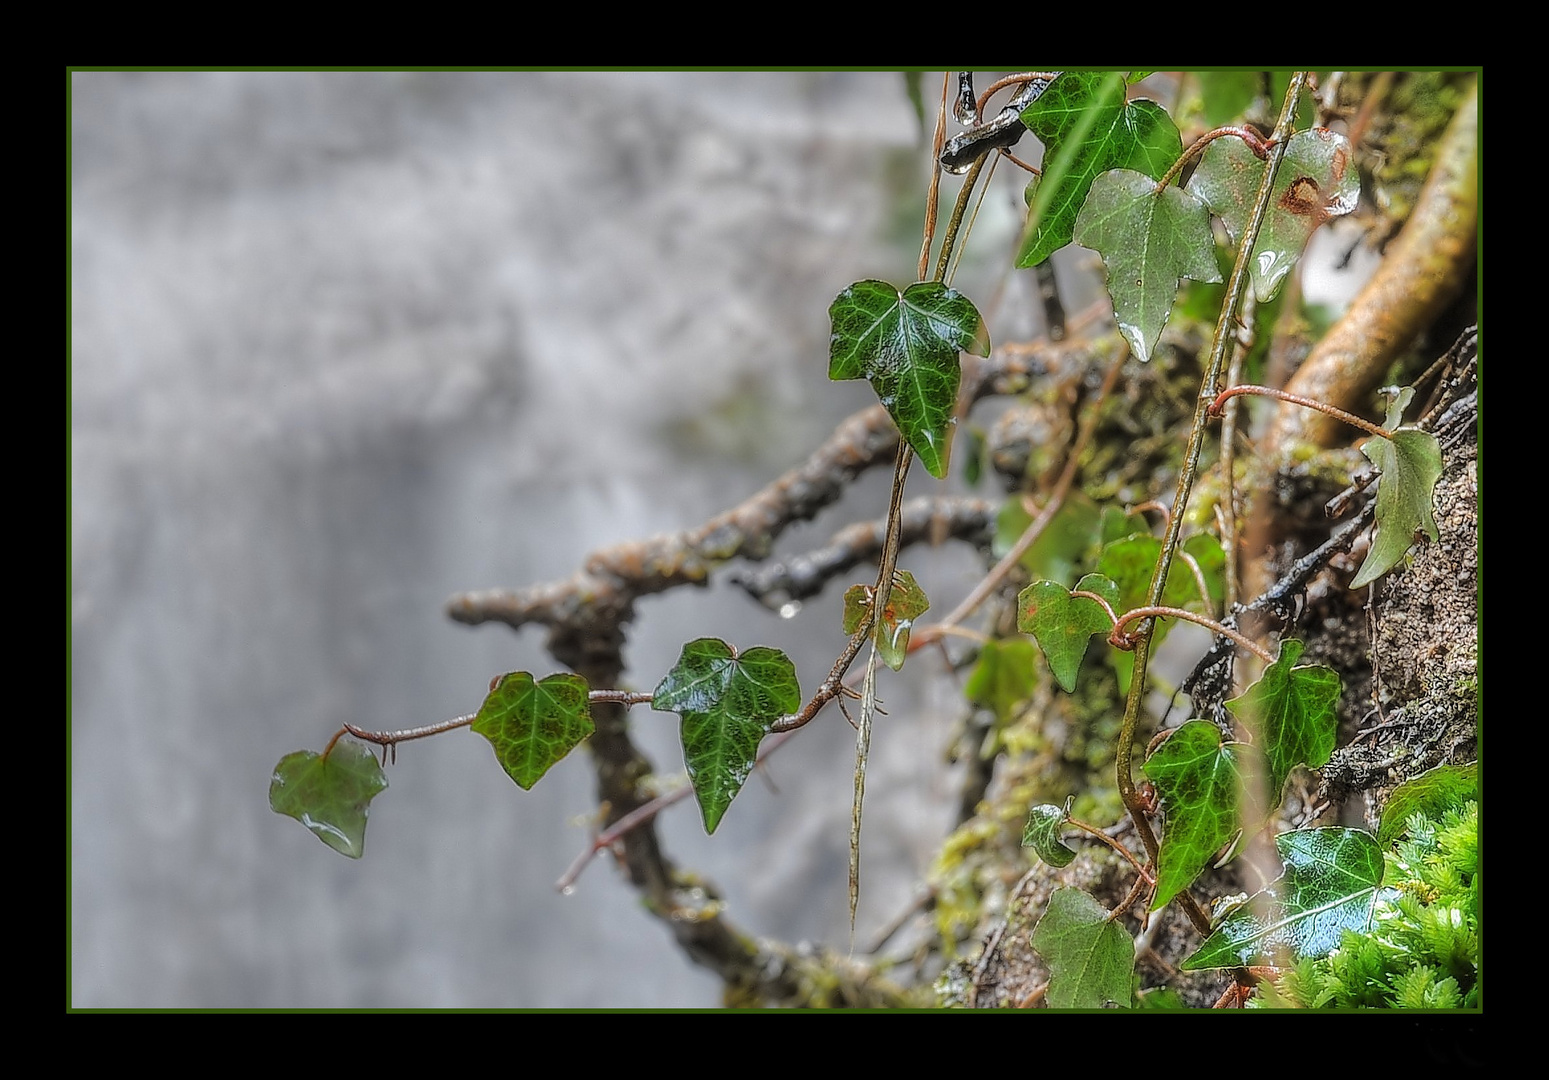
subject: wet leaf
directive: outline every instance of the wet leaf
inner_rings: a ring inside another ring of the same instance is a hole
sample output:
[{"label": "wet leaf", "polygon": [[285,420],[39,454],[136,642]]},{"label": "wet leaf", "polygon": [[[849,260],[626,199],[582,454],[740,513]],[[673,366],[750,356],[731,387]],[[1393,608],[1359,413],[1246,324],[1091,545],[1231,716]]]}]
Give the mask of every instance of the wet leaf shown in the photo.
[{"label": "wet leaf", "polygon": [[1087,893],[1070,887],[1054,890],[1047,909],[1032,934],[1032,945],[1050,968],[1047,998],[1050,1008],[1101,1008],[1111,1001],[1127,1008],[1132,1000],[1132,981],[1134,969],[1134,942],[1120,923],[1109,921],[1109,912]]},{"label": "wet leaf", "polygon": [[1377,838],[1378,845],[1385,849],[1403,834],[1408,818],[1417,811],[1437,820],[1448,810],[1478,796],[1478,766],[1476,762],[1459,766],[1445,765],[1434,768],[1395,788],[1382,812]]},{"label": "wet leaf", "polygon": [[[906,657],[911,630],[915,620],[930,608],[929,599],[909,571],[896,570],[886,609],[876,624],[874,637],[880,657],[895,671],[900,670]],[[873,586],[859,584],[849,587],[844,597],[843,629],[846,634],[854,634],[862,624],[874,601]]]},{"label": "wet leaf", "polygon": [[1080,666],[1093,634],[1110,634],[1114,621],[1100,604],[1090,598],[1074,596],[1075,591],[1090,592],[1102,597],[1117,611],[1119,594],[1117,586],[1103,575],[1091,574],[1082,578],[1074,591],[1051,581],[1033,582],[1018,597],[1018,630],[1036,638],[1060,686],[1068,692],[1074,692]]},{"label": "wet leaf", "polygon": [[1196,197],[1171,185],[1157,192],[1155,180],[1138,171],[1114,170],[1096,177],[1075,224],[1074,241],[1099,252],[1107,269],[1107,284],[1120,330],[1138,361],[1148,361],[1172,310],[1182,278],[1213,282],[1222,280],[1216,261],[1208,210]]},{"label": "wet leaf", "polygon": [[1113,169],[1131,169],[1158,180],[1182,154],[1179,132],[1162,107],[1146,98],[1126,102],[1123,76],[1116,72],[1064,72],[1021,114],[1024,123],[1044,144],[1044,173],[1028,188],[1029,216],[1016,261],[1018,268],[1035,266],[1072,241],[1076,220],[1096,176]]},{"label": "wet leaf", "polygon": [[1075,857],[1076,852],[1062,843],[1060,834],[1069,816],[1065,809],[1051,804],[1041,804],[1032,807],[1024,831],[1022,846],[1033,848],[1038,857],[1053,867],[1059,868],[1068,865]]},{"label": "wet leaf", "polygon": [[1289,772],[1299,763],[1315,769],[1327,763],[1335,745],[1337,723],[1336,706],[1343,687],[1336,671],[1324,666],[1292,667],[1304,650],[1303,642],[1288,638],[1281,643],[1279,656],[1242,696],[1226,701],[1227,708],[1252,731],[1257,745],[1263,750],[1269,771],[1267,790],[1272,804],[1278,804]]},{"label": "wet leaf", "polygon": [[370,801],[389,785],[372,751],[358,743],[337,742],[326,758],[310,750],[285,755],[275,766],[268,795],[272,811],[297,819],[331,848],[351,858],[361,858]]},{"label": "wet leaf", "polygon": [[[1257,299],[1262,303],[1273,299],[1285,277],[1300,256],[1312,231],[1328,219],[1350,213],[1356,207],[1360,186],[1347,139],[1322,127],[1292,134],[1276,177],[1270,203],[1249,268]],[[1228,137],[1215,139],[1206,149],[1187,188],[1221,218],[1233,239],[1239,241],[1247,225],[1266,166],[1240,138]]]},{"label": "wet leaf", "polygon": [[652,706],[654,710],[678,712],[686,766],[708,833],[713,833],[728,807],[745,782],[755,762],[759,743],[777,718],[796,711],[802,702],[794,665],[782,651],[758,646],[740,654],[721,639],[705,638],[685,644],[678,662],[654,691]]},{"label": "wet leaf", "polygon": [[522,789],[529,789],[594,730],[589,708],[588,685],[581,676],[570,673],[554,674],[536,683],[528,672],[513,672],[498,677],[480,708],[471,729],[489,740],[503,769]]},{"label": "wet leaf", "polygon": [[1142,771],[1156,785],[1166,817],[1157,870],[1157,889],[1152,906],[1155,911],[1185,889],[1241,828],[1240,799],[1246,769],[1252,767],[1251,748],[1237,743],[1222,744],[1220,731],[1207,720],[1190,720],[1177,729],[1147,758]]},{"label": "wet leaf", "polygon": [[964,688],[965,694],[969,701],[994,711],[998,725],[1005,725],[1014,718],[1017,706],[1030,698],[1036,687],[1036,651],[1032,643],[1023,638],[1005,640],[990,640],[985,643]]},{"label": "wet leaf", "polygon": [[1367,555],[1351,584],[1351,588],[1361,588],[1382,576],[1398,563],[1420,534],[1435,542],[1439,535],[1432,511],[1435,486],[1441,476],[1443,463],[1439,444],[1432,434],[1412,428],[1399,428],[1391,441],[1374,435],[1361,446],[1362,452],[1380,472],[1377,483],[1375,533]]},{"label": "wet leaf", "polygon": [[903,436],[934,478],[945,478],[960,375],[959,351],[982,356],[989,356],[989,337],[979,313],[968,298],[938,282],[918,282],[900,293],[892,284],[869,279],[853,284],[842,291],[829,308],[832,326],[829,378],[837,380],[867,378]]},{"label": "wet leaf", "polygon": [[1276,837],[1276,846],[1285,865],[1284,875],[1227,917],[1196,952],[1180,965],[1185,971],[1266,963],[1289,967],[1294,959],[1323,957],[1337,947],[1344,930],[1368,934],[1383,872],[1382,848],[1368,832],[1342,828],[1322,828],[1284,833]]}]

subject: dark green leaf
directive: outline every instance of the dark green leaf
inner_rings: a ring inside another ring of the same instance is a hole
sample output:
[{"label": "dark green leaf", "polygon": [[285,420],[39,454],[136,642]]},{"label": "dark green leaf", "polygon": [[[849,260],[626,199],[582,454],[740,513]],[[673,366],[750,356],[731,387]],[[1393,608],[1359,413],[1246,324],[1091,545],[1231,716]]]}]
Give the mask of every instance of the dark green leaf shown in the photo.
[{"label": "dark green leaf", "polygon": [[998,724],[1007,724],[1014,718],[1016,707],[1031,697],[1036,687],[1036,651],[1032,643],[1023,638],[1006,640],[990,640],[985,643],[965,686],[965,694],[969,701],[994,711]]},{"label": "dark green leaf", "polygon": [[1361,588],[1380,577],[1398,563],[1420,534],[1435,542],[1439,535],[1432,511],[1435,486],[1442,472],[1442,458],[1439,444],[1432,434],[1412,428],[1401,428],[1393,432],[1393,441],[1375,435],[1362,445],[1362,451],[1380,472],[1377,485],[1375,533],[1366,558],[1351,583],[1351,588]]},{"label": "dark green leaf", "polygon": [[[1098,559],[1098,571],[1112,579],[1119,588],[1120,605],[1115,609],[1120,613],[1147,605],[1150,583],[1162,550],[1162,540],[1149,535],[1133,535],[1105,545]],[[1161,602],[1165,606],[1199,610],[1206,604],[1192,570],[1184,560],[1175,557],[1171,564]],[[1220,553],[1219,543],[1210,537],[1190,548],[1191,537],[1183,543],[1182,548],[1217,574],[1224,563],[1224,554],[1214,555],[1209,551],[1212,543]],[[1175,619],[1158,619],[1153,638],[1153,647],[1160,642]],[[1210,576],[1207,572],[1206,587],[1210,591]]]},{"label": "dark green leaf", "polygon": [[1069,817],[1066,810],[1051,804],[1040,804],[1032,807],[1024,831],[1022,846],[1033,847],[1038,856],[1053,867],[1059,868],[1068,865],[1075,857],[1075,851],[1062,843],[1060,833]]},{"label": "dark green leaf", "polygon": [[1183,277],[1210,282],[1221,281],[1207,209],[1196,197],[1171,185],[1157,192],[1155,179],[1129,170],[1112,170],[1096,177],[1074,227],[1074,241],[1099,252],[1107,268],[1107,283],[1119,328],[1138,360],[1147,361],[1169,317]]},{"label": "dark green leaf", "polygon": [[1246,766],[1251,766],[1250,749],[1238,743],[1222,745],[1220,731],[1209,721],[1191,720],[1179,727],[1148,757],[1143,768],[1146,775],[1156,786],[1167,818],[1158,859],[1157,888],[1152,909],[1160,908],[1190,884],[1241,827],[1240,800]]},{"label": "dark green leaf", "polygon": [[966,297],[938,282],[916,283],[901,293],[889,283],[870,280],[853,284],[841,292],[830,307],[832,330],[829,375],[835,381],[867,377],[900,431],[930,473],[939,479],[945,476],[960,375],[959,351],[989,356],[989,336],[977,309]]},{"label": "dark green leaf", "polygon": [[1102,575],[1093,574],[1084,576],[1073,591],[1050,581],[1034,582],[1022,591],[1018,600],[1018,629],[1036,638],[1058,682],[1067,692],[1074,692],[1080,666],[1093,634],[1110,634],[1114,621],[1099,603],[1087,597],[1073,596],[1074,591],[1084,591],[1100,596],[1117,610],[1118,590],[1114,583]]},{"label": "dark green leaf", "polygon": [[1050,969],[1047,1000],[1051,1008],[1100,1008],[1111,1001],[1128,1008],[1133,993],[1134,945],[1129,933],[1118,923],[1109,921],[1109,912],[1084,891],[1062,887],[1053,892],[1048,907],[1032,934],[1032,944]]},{"label": "dark green leaf", "polygon": [[332,849],[354,859],[362,855],[370,801],[389,785],[371,750],[354,742],[338,742],[326,758],[308,750],[289,754],[278,762],[272,774],[269,798],[272,811],[297,819]]},{"label": "dark green leaf", "polygon": [[595,730],[590,714],[587,682],[578,675],[567,673],[554,674],[536,683],[528,672],[512,672],[497,678],[471,726],[473,731],[489,740],[502,767],[521,788],[530,789],[553,766]]},{"label": "dark green leaf", "polygon": [[704,638],[685,644],[678,662],[653,693],[653,709],[678,713],[686,766],[701,809],[706,831],[713,833],[733,798],[740,791],[755,762],[759,743],[777,718],[795,711],[802,702],[794,665],[782,651],[758,646],[740,654],[720,639]]},{"label": "dark green leaf", "polygon": [[[1361,188],[1347,139],[1326,129],[1316,128],[1291,135],[1271,195],[1271,201],[1249,267],[1258,302],[1271,300],[1306,245],[1310,233],[1328,219],[1349,213],[1355,208]],[[1221,218],[1234,240],[1240,241],[1249,219],[1266,166],[1240,138],[1228,137],[1215,139],[1207,148],[1187,188]]]},{"label": "dark green leaf", "polygon": [[1296,959],[1323,957],[1339,945],[1343,931],[1368,934],[1384,868],[1381,847],[1369,833],[1345,828],[1324,828],[1284,833],[1276,837],[1276,846],[1285,865],[1284,875],[1225,918],[1198,951],[1180,965],[1188,970],[1268,963],[1288,967]]},{"label": "dark green leaf", "polygon": [[[1099,527],[1100,513],[1096,503],[1080,492],[1073,492],[1065,500],[1019,562],[1032,577],[1057,581],[1074,580],[1078,571],[1090,558]],[[1013,496],[1003,506],[998,515],[992,549],[998,559],[1013,548],[1032,521],[1021,497]]]},{"label": "dark green leaf", "polygon": [[1403,834],[1407,820],[1413,813],[1422,813],[1433,819],[1438,819],[1447,811],[1478,796],[1478,762],[1459,766],[1438,766],[1395,788],[1382,812],[1377,838],[1379,846],[1385,849]]},{"label": "dark green leaf", "polygon": [[1158,180],[1182,154],[1181,140],[1176,127],[1159,104],[1145,99],[1126,102],[1124,80],[1118,72],[1064,72],[1021,114],[1025,124],[1044,144],[1044,174],[1029,187],[1030,212],[1015,264],[1019,267],[1032,267],[1072,241],[1075,222],[1095,177],[1112,169],[1132,169]]},{"label": "dark green leaf", "polygon": [[1324,666],[1292,667],[1305,648],[1299,640],[1287,639],[1282,642],[1278,658],[1243,695],[1225,704],[1253,733],[1257,744],[1264,753],[1269,771],[1268,790],[1271,806],[1278,804],[1290,770],[1300,763],[1315,769],[1327,763],[1335,745],[1337,722],[1335,709],[1343,686],[1337,673]]}]

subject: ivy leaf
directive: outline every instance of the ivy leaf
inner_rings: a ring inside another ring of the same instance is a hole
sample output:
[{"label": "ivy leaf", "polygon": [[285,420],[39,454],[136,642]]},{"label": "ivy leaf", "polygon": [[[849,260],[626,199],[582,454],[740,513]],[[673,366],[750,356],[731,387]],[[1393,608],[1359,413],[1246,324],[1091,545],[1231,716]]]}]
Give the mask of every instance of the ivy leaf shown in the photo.
[{"label": "ivy leaf", "polygon": [[1233,71],[1199,72],[1195,75],[1199,83],[1203,115],[1207,125],[1213,128],[1225,125],[1237,118],[1249,107],[1260,91],[1262,83],[1262,72],[1237,70]]},{"label": "ivy leaf", "polygon": [[553,766],[593,732],[587,683],[581,676],[570,673],[554,674],[536,683],[528,672],[511,672],[496,678],[470,729],[490,742],[503,769],[523,790],[529,790]]},{"label": "ivy leaf", "polygon": [[892,284],[869,279],[851,285],[841,292],[829,308],[832,327],[829,377],[835,381],[867,377],[905,439],[931,474],[941,480],[945,475],[960,376],[959,351],[989,356],[989,335],[976,308],[966,297],[939,282],[918,282],[900,293]]},{"label": "ivy leaf", "polygon": [[1109,912],[1087,893],[1071,887],[1054,890],[1048,907],[1032,934],[1032,944],[1050,969],[1047,998],[1051,1008],[1101,1008],[1109,1002],[1130,1006],[1134,965],[1134,941],[1119,923],[1109,921]]},{"label": "ivy leaf", "polygon": [[1321,828],[1284,833],[1276,837],[1276,846],[1285,865],[1284,875],[1229,915],[1193,955],[1179,966],[1188,970],[1268,963],[1277,966],[1290,966],[1293,959],[1320,958],[1338,946],[1344,930],[1368,934],[1384,868],[1380,845],[1368,832],[1342,828]]},{"label": "ivy leaf", "polygon": [[740,653],[720,639],[705,638],[685,644],[678,662],[654,691],[652,706],[654,710],[678,712],[686,766],[701,810],[707,833],[713,833],[730,803],[743,786],[755,762],[758,745],[776,719],[799,709],[801,697],[794,665],[782,651],[759,646]]},{"label": "ivy leaf", "polygon": [[1072,241],[1076,220],[1096,176],[1113,169],[1131,169],[1158,180],[1182,154],[1180,133],[1161,105],[1143,98],[1127,103],[1123,77],[1117,72],[1064,72],[1021,114],[1023,122],[1044,144],[1044,174],[1027,188],[1030,212],[1015,264],[1020,268],[1035,266]]},{"label": "ivy leaf", "polygon": [[1120,591],[1113,581],[1099,574],[1090,574],[1080,579],[1075,591],[1050,581],[1033,582],[1018,597],[1018,630],[1036,638],[1060,686],[1068,692],[1074,692],[1080,666],[1092,636],[1111,632],[1114,622],[1099,603],[1087,597],[1073,596],[1074,591],[1090,592],[1102,597],[1117,611]]},{"label": "ivy leaf", "polygon": [[[1249,266],[1258,302],[1269,302],[1304,249],[1312,231],[1328,219],[1350,213],[1358,202],[1360,183],[1347,139],[1324,128],[1314,128],[1291,135],[1271,195],[1271,201]],[[1247,225],[1266,166],[1240,138],[1217,138],[1207,147],[1187,188],[1220,217],[1234,240],[1240,240]]]},{"label": "ivy leaf", "polygon": [[1423,813],[1434,819],[1478,794],[1478,766],[1476,762],[1460,766],[1447,765],[1435,767],[1395,788],[1382,812],[1377,837],[1378,845],[1385,849],[1403,833],[1408,819],[1414,813]]},{"label": "ivy leaf", "polygon": [[1376,499],[1374,536],[1366,558],[1351,583],[1351,588],[1361,588],[1385,574],[1400,561],[1421,533],[1434,543],[1439,535],[1432,511],[1434,490],[1442,472],[1442,454],[1438,441],[1429,433],[1413,428],[1399,428],[1391,441],[1379,436],[1370,437],[1361,447],[1363,453],[1379,471]]},{"label": "ivy leaf", "polygon": [[1292,667],[1305,648],[1302,642],[1288,638],[1281,643],[1279,656],[1242,696],[1226,701],[1227,708],[1251,729],[1266,758],[1269,774],[1268,792],[1272,804],[1278,804],[1289,772],[1299,763],[1315,769],[1327,763],[1335,745],[1337,722],[1335,710],[1343,686],[1337,673],[1325,666]]},{"label": "ivy leaf", "polygon": [[[1104,547],[1098,558],[1098,571],[1112,579],[1119,588],[1120,604],[1115,610],[1121,613],[1147,604],[1150,582],[1162,550],[1162,540],[1147,534],[1138,534],[1111,542]],[[1205,534],[1196,534],[1204,540],[1189,537],[1180,547],[1195,559],[1205,576],[1206,595],[1202,596],[1192,568],[1183,560],[1175,557],[1170,567],[1161,602],[1163,606],[1197,609],[1203,605],[1213,606],[1225,592],[1221,574],[1224,564],[1224,553],[1215,539]],[[1152,645],[1157,645],[1175,620],[1157,619]],[[1212,587],[1211,577],[1217,578]]]},{"label": "ivy leaf", "polygon": [[994,711],[998,724],[1005,725],[1012,720],[1017,706],[1031,697],[1036,687],[1036,651],[1032,643],[1024,638],[990,640],[985,643],[964,688],[967,700]]},{"label": "ivy leaf", "polygon": [[1239,830],[1244,817],[1238,812],[1246,773],[1254,765],[1251,749],[1239,743],[1222,744],[1220,730],[1206,720],[1190,720],[1174,731],[1147,759],[1142,770],[1157,787],[1167,819],[1158,858],[1157,888],[1152,907],[1157,910],[1185,889]]},{"label": "ivy leaf", "polygon": [[1065,867],[1075,858],[1076,852],[1062,843],[1060,833],[1069,816],[1067,810],[1051,804],[1040,804],[1032,807],[1024,831],[1022,846],[1033,847],[1038,857],[1055,868]]},{"label": "ivy leaf", "polygon": [[[876,625],[874,636],[879,655],[895,671],[900,670],[906,657],[913,622],[930,607],[929,600],[910,571],[895,570],[887,606]],[[849,588],[844,595],[843,629],[846,634],[854,634],[862,624],[874,601],[874,589],[871,585],[857,584]]]},{"label": "ivy leaf", "polygon": [[361,858],[370,801],[389,785],[372,751],[354,742],[340,742],[325,756],[307,750],[286,755],[275,766],[268,795],[272,811],[297,819],[335,851],[352,858]]},{"label": "ivy leaf", "polygon": [[1147,362],[1172,310],[1182,278],[1214,283],[1223,280],[1215,259],[1215,246],[1206,206],[1189,193],[1172,186],[1156,191],[1156,181],[1139,172],[1116,169],[1096,177],[1075,223],[1074,241],[1099,252],[1107,268],[1107,284],[1120,330],[1138,360]]}]

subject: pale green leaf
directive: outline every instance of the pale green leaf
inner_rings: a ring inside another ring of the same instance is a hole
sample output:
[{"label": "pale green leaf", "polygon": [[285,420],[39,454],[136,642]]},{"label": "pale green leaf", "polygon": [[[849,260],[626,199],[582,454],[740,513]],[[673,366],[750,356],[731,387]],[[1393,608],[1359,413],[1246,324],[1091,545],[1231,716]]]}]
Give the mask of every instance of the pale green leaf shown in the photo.
[{"label": "pale green leaf", "polygon": [[1046,999],[1051,1008],[1100,1008],[1112,1002],[1128,1008],[1133,995],[1134,944],[1128,932],[1092,897],[1078,889],[1062,888],[1053,891],[1048,907],[1032,934],[1032,945],[1047,964],[1050,974]]},{"label": "pale green leaf", "polygon": [[338,742],[326,757],[307,750],[287,755],[276,764],[271,780],[269,798],[272,811],[297,819],[333,850],[352,858],[361,858],[370,801],[389,785],[371,750],[354,742]]}]

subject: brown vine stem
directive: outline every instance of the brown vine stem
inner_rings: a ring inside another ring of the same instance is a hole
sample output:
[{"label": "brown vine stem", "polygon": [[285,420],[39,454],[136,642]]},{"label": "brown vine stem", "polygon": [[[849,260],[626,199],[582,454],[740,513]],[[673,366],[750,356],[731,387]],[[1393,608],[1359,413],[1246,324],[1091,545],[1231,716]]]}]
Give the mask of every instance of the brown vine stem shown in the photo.
[{"label": "brown vine stem", "polygon": [[971,195],[990,155],[986,152],[980,155],[969,168],[965,176],[947,226],[938,258],[933,280],[939,282],[944,282],[949,261],[956,245],[957,235],[970,200]]},{"label": "brown vine stem", "polygon": [[1268,158],[1269,148],[1252,128],[1227,126],[1212,130],[1201,136],[1186,150],[1157,183],[1154,190],[1159,195],[1177,176],[1189,161],[1203,152],[1208,145],[1216,139],[1227,136],[1234,136],[1244,141],[1256,156],[1262,161]]},{"label": "brown vine stem", "polygon": [[[478,718],[476,713],[420,727],[391,731],[372,731],[347,722],[330,743],[330,748],[340,735],[347,733],[360,740],[387,747],[403,742],[421,739],[471,725]],[[626,707],[652,702],[654,694],[611,689],[588,691],[589,704],[606,703],[622,704]]]},{"label": "brown vine stem", "polygon": [[[1299,70],[1293,74],[1271,142],[1271,149],[1250,218],[1241,238],[1238,253],[1228,285],[1225,302],[1220,312],[1173,503],[1175,511],[1168,524],[1161,552],[1147,596],[1152,606],[1159,605],[1179,540],[1183,518],[1193,488],[1205,434],[1208,407],[1217,395],[1228,348],[1233,339],[1239,306],[1248,281],[1248,266],[1271,201],[1274,181],[1284,157],[1298,99],[1306,84],[1308,72]],[[1119,792],[1151,860],[1156,862],[1160,846],[1144,813],[1144,805],[1133,778],[1133,757],[1136,731],[1147,688],[1151,635],[1142,631],[1136,643],[1131,684],[1116,746],[1116,769]],[[1181,907],[1202,936],[1209,936],[1209,917],[1185,889],[1177,895]]]},{"label": "brown vine stem", "polygon": [[1115,627],[1109,640],[1116,647],[1127,650],[1134,640],[1122,630],[1125,625],[1143,619],[1157,617],[1170,617],[1192,622],[1211,630],[1218,635],[1227,637],[1246,649],[1252,652],[1266,663],[1273,663],[1275,659],[1265,648],[1235,630],[1207,617],[1183,609],[1165,606],[1148,606],[1130,610],[1116,620]]},{"label": "brown vine stem", "polygon": [[1371,434],[1392,440],[1393,434],[1389,430],[1322,401],[1268,387],[1250,384],[1243,384],[1226,389],[1211,404],[1208,411],[1212,417],[1220,416],[1226,402],[1235,397],[1245,395],[1260,396],[1272,398],[1318,411]]},{"label": "brown vine stem", "polygon": [[1132,855],[1129,851],[1099,828],[1074,818],[1066,818],[1067,825],[1083,830],[1110,848],[1130,863],[1138,873],[1142,880],[1151,885],[1155,885],[1155,879],[1151,872]]},{"label": "brown vine stem", "polygon": [[933,141],[932,170],[927,199],[926,217],[924,225],[922,247],[918,262],[917,278],[922,281],[929,265],[930,250],[934,239],[938,211],[941,169],[939,161],[945,142],[946,118],[946,105],[949,93],[950,72],[943,72],[942,92]]},{"label": "brown vine stem", "polygon": [[1101,408],[1111,391],[1128,356],[1128,348],[1125,344],[1110,367],[1073,445],[1063,471],[1050,494],[1044,507],[1029,525],[1013,547],[948,615],[938,623],[918,628],[910,645],[910,652],[936,640],[970,615],[992,594],[1038,538],[1062,505],[1074,481],[1082,455],[1095,430]]},{"label": "brown vine stem", "polygon": [[984,113],[985,108],[990,98],[1000,90],[1013,85],[1017,85],[1036,80],[1052,81],[1058,73],[1052,72],[1024,72],[1005,76],[995,82],[981,94],[976,105],[976,110],[981,117]]}]

